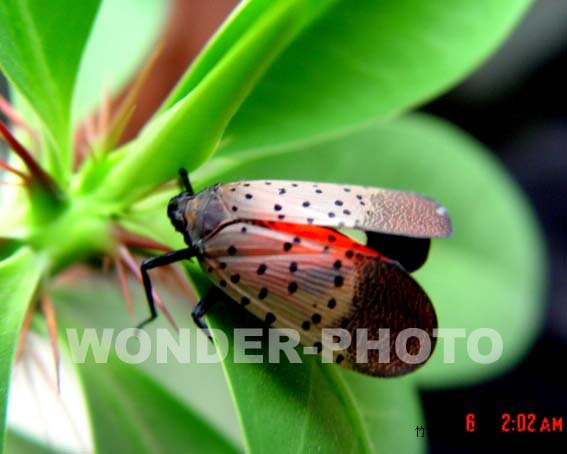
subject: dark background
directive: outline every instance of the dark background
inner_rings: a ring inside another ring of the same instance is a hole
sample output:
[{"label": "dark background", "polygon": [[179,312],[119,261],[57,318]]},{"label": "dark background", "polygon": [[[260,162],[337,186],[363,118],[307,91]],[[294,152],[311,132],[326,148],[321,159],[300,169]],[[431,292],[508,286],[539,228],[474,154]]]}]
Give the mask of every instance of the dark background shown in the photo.
[{"label": "dark background", "polygon": [[[509,452],[534,448],[547,452],[550,446],[567,448],[567,250],[567,124],[565,86],[567,80],[566,61],[567,45],[567,2],[554,0],[536,2],[531,11],[504,46],[481,68],[457,88],[422,109],[428,112],[447,119],[485,144],[503,163],[528,196],[540,221],[546,243],[548,278],[545,300],[545,324],[537,342],[522,363],[501,377],[474,387],[422,393],[425,410],[429,452],[434,453],[477,452]],[[519,413],[534,413],[540,418],[546,416],[563,416],[563,434],[501,433],[502,413]],[[476,432],[465,432],[465,417],[466,413],[476,413]]]}]

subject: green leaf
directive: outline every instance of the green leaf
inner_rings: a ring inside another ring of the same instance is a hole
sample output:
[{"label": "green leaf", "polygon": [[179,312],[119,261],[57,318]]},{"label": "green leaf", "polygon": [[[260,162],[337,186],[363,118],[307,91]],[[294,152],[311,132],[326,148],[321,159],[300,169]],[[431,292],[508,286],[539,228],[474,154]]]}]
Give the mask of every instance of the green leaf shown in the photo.
[{"label": "green leaf", "polygon": [[160,109],[161,112],[168,109],[183,98],[194,88],[198,85],[207,74],[237,42],[246,31],[268,8],[272,0],[251,0],[253,1],[240,2],[231,13],[202,50],[164,102]]},{"label": "green leaf", "polygon": [[[198,56],[195,61],[188,69],[161,107],[161,111],[171,107],[189,93],[222,59],[226,54],[238,44],[239,40],[243,39],[247,31],[251,27],[264,16],[271,14],[278,3],[271,0],[250,0],[239,4],[225,21]],[[302,0],[295,2],[298,6],[298,13],[293,20],[293,26],[299,30],[314,20],[327,8],[338,0],[327,0],[323,1],[313,0]]]},{"label": "green leaf", "polygon": [[244,99],[273,60],[307,23],[334,0],[320,1],[280,0],[273,2],[257,19],[196,86],[187,95],[166,111],[154,119],[142,132],[138,138],[112,155],[108,161],[90,170],[99,173],[102,167],[107,166],[108,175],[96,195],[102,204],[114,203],[120,206],[127,206],[152,187],[171,179],[183,165],[191,171],[203,163],[215,149],[227,124]]},{"label": "green leaf", "polygon": [[53,447],[47,446],[38,440],[29,437],[25,434],[17,432],[13,430],[9,430],[6,435],[6,452],[13,454],[63,454],[63,451],[55,450]]},{"label": "green leaf", "polygon": [[0,263],[0,300],[2,304],[2,315],[0,319],[0,452],[4,451],[5,442],[6,416],[7,403],[13,360],[23,321],[26,311],[36,291],[42,272],[41,260],[28,248],[22,248]]},{"label": "green leaf", "polygon": [[423,437],[412,437],[416,432],[416,427],[422,427],[424,422],[419,394],[411,380],[403,379],[384,380],[346,371],[341,371],[347,386],[356,402],[362,418],[369,431],[369,436],[374,452],[392,452],[417,453],[426,451]]},{"label": "green leaf", "polygon": [[313,181],[345,182],[419,191],[437,199],[447,208],[453,220],[455,234],[451,239],[434,240],[429,261],[415,276],[430,296],[437,310],[440,328],[465,328],[468,334],[478,328],[493,328],[502,335],[504,346],[502,357],[494,364],[480,365],[468,357],[465,340],[456,341],[456,364],[443,364],[443,340],[439,342],[433,357],[416,375],[428,386],[454,385],[483,380],[511,367],[529,348],[538,332],[542,315],[543,248],[536,221],[524,197],[502,167],[477,143],[453,127],[439,120],[422,115],[411,115],[384,125],[368,126],[338,138],[332,135],[314,144],[303,143],[285,148],[265,149],[263,158],[258,153],[246,163],[240,155],[225,157],[218,155],[197,176],[202,184],[223,181],[260,178],[282,178]]},{"label": "green leaf", "polygon": [[136,70],[140,68],[155,43],[164,25],[169,2],[165,0],[103,0],[84,51],[78,75],[73,103],[75,120],[80,120],[101,102],[106,90],[114,95],[130,81]]},{"label": "green leaf", "polygon": [[417,0],[343,1],[329,10],[307,30],[280,56],[242,106],[228,128],[223,140],[224,147],[231,149],[260,149],[277,145],[283,146],[332,134],[340,134],[373,120],[389,118],[424,102],[445,90],[465,76],[494,50],[516,23],[529,4],[529,0],[458,0],[447,2]]},{"label": "green leaf", "polygon": [[423,448],[422,439],[415,437],[415,427],[422,424],[419,400],[413,384],[407,380],[384,380],[365,376],[345,370],[334,364],[321,364],[318,358],[301,355],[301,363],[290,364],[284,357],[280,363],[267,364],[268,348],[251,351],[247,354],[263,355],[264,363],[233,363],[235,346],[232,331],[234,327],[260,327],[259,323],[250,316],[246,316],[241,309],[230,304],[224,307],[214,306],[212,314],[207,317],[211,327],[222,330],[228,336],[228,357],[223,363],[239,415],[245,438],[246,452],[253,453],[272,452],[276,453],[293,452],[301,453],[314,452],[421,452]]},{"label": "green leaf", "polygon": [[186,247],[183,237],[174,229],[167,215],[167,205],[170,199],[179,192],[179,189],[168,188],[163,190],[154,192],[149,196],[141,200],[130,208],[118,221],[121,227],[138,235],[149,238],[167,245],[174,250],[177,250]]},{"label": "green leaf", "polygon": [[112,355],[106,364],[97,364],[91,361],[81,365],[77,368],[83,382],[91,415],[97,452],[105,453],[118,452],[133,452],[148,453],[163,452],[168,453],[189,451],[194,452],[234,453],[238,451],[231,443],[196,414],[183,405],[162,387],[137,368],[124,363]]},{"label": "green leaf", "polygon": [[0,69],[6,76],[10,82],[28,101],[40,117],[47,131],[49,149],[55,149],[56,154],[51,154],[48,164],[50,168],[58,178],[65,179],[71,168],[71,142],[70,115],[73,91],[82,53],[98,8],[99,0],[86,0],[75,2],[69,2],[65,0],[52,0],[48,2],[41,0],[3,0],[0,4]]},{"label": "green leaf", "polygon": [[[143,374],[148,377],[142,380],[154,383],[182,406],[191,418],[182,424],[189,425],[196,416],[214,433],[219,433],[234,446],[241,446],[241,439],[231,398],[219,363],[197,364],[194,360],[198,346],[194,340],[195,328],[190,316],[191,304],[186,295],[181,296],[168,292],[160,282],[158,274],[152,273],[153,282],[176,322],[181,329],[192,328],[189,351],[191,359],[190,363],[180,363],[173,358],[165,364],[157,363],[154,351],[147,361],[140,364],[136,374]],[[75,328],[80,337],[85,329],[96,329],[99,334],[105,329],[113,329],[115,337],[122,329],[131,328],[148,316],[148,310],[142,286],[137,281],[129,282],[135,311],[134,319],[128,316],[123,297],[115,281],[92,272],[86,279],[78,279],[58,288],[53,294],[60,325],[69,328]],[[104,374],[115,375],[114,366],[110,364],[89,365],[81,372],[83,365],[77,365],[80,374],[93,372],[93,380]],[[150,334],[152,345],[155,345],[155,331],[169,328],[175,339],[175,334],[168,325],[165,317],[161,316],[145,330]],[[124,399],[135,399],[128,392],[128,380],[123,381],[117,377],[116,387],[124,388]],[[146,411],[147,415],[160,414],[162,410],[158,402],[154,402],[155,408],[148,404]],[[86,389],[88,400],[97,399],[97,393]],[[168,435],[155,429],[154,435],[160,438]],[[98,423],[93,413],[93,425]],[[99,428],[102,437],[105,429]],[[124,437],[131,436],[128,432]]]}]

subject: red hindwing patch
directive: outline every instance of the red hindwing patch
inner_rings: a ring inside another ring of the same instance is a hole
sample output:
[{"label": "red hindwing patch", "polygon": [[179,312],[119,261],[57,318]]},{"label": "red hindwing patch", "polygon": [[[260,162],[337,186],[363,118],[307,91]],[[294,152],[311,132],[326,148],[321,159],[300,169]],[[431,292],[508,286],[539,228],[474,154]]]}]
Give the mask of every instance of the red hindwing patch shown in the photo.
[{"label": "red hindwing patch", "polygon": [[391,352],[391,363],[379,364],[376,352],[369,354],[369,363],[356,364],[355,330],[359,328],[368,328],[369,340],[377,337],[379,328],[391,328],[392,335],[408,327],[425,329],[430,335],[437,325],[434,310],[427,296],[415,281],[396,263],[361,244],[332,229],[319,226],[257,221],[230,223],[204,242],[203,267],[215,284],[258,318],[275,327],[292,328],[299,331],[302,344],[309,346],[322,346],[321,328],[346,328],[353,336],[353,344],[347,351],[336,354],[335,360],[345,366],[372,375],[398,375],[406,373],[418,365],[407,364]]}]

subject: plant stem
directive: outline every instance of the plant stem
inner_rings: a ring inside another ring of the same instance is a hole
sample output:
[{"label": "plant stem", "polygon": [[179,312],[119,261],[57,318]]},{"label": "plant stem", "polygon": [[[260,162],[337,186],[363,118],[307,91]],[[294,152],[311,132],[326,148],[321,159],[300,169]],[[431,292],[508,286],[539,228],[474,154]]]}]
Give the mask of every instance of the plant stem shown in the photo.
[{"label": "plant stem", "polygon": [[2,161],[0,161],[0,169],[2,169],[15,175],[16,175],[26,181],[28,180],[28,176],[22,172],[15,168],[9,165]]},{"label": "plant stem", "polygon": [[31,178],[31,182],[36,182],[55,198],[58,198],[60,191],[54,180],[45,171],[38,163],[27,149],[14,137],[6,125],[0,120],[0,135],[2,136],[14,153],[20,157],[30,172]]}]

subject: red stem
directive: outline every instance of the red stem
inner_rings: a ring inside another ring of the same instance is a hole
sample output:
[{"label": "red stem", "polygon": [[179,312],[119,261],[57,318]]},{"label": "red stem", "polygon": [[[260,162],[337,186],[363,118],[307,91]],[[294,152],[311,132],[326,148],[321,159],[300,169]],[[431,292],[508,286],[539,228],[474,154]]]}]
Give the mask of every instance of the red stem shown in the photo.
[{"label": "red stem", "polygon": [[58,187],[49,174],[47,174],[41,166],[37,162],[26,148],[15,138],[4,123],[0,119],[0,134],[4,139],[12,150],[20,157],[33,177],[52,193],[58,193]]},{"label": "red stem", "polygon": [[0,169],[3,169],[16,175],[23,179],[24,181],[28,181],[28,176],[22,172],[15,168],[2,161],[0,161]]},{"label": "red stem", "polygon": [[139,236],[131,232],[124,230],[120,228],[116,228],[115,232],[117,241],[122,243],[131,248],[146,249],[156,250],[164,252],[169,252],[173,250],[166,245],[162,243],[155,241],[145,237]]},{"label": "red stem", "polygon": [[19,115],[5,98],[0,94],[0,111],[3,112],[7,119],[13,124],[24,129],[36,143],[39,142],[37,134]]}]

